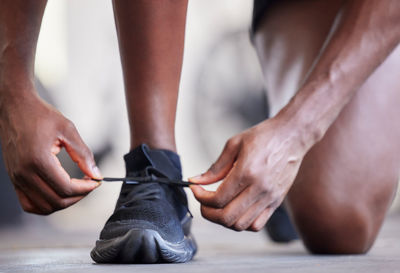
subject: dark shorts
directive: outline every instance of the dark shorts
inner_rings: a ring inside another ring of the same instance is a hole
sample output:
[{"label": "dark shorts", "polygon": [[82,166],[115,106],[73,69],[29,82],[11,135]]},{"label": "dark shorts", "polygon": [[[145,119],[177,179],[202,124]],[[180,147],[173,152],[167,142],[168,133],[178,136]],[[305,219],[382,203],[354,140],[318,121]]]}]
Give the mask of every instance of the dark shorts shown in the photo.
[{"label": "dark shorts", "polygon": [[254,0],[253,13],[251,29],[251,37],[257,29],[261,21],[269,7],[275,2],[279,1],[277,0]]}]

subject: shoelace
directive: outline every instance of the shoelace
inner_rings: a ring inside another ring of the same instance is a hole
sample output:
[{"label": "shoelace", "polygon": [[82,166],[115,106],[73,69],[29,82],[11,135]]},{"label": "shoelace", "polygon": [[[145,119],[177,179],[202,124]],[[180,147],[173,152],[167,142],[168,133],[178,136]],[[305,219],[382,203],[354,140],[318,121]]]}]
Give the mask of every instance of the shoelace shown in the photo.
[{"label": "shoelace", "polygon": [[[165,177],[159,177],[153,174],[142,176],[128,176],[123,178],[105,177],[101,180],[95,179],[91,179],[95,181],[116,182],[124,181],[124,184],[121,191],[122,202],[118,206],[124,207],[128,207],[133,204],[137,201],[146,200],[159,199],[161,193],[159,187],[154,187],[154,183],[157,183],[165,185],[165,187],[187,187],[190,185],[194,185],[196,184],[188,181],[177,180],[173,180]],[[174,198],[184,206],[191,217],[193,216],[189,209],[187,205],[186,199],[183,195],[176,191],[175,190]]]},{"label": "shoelace", "polygon": [[188,187],[191,185],[195,185],[195,183],[187,181],[177,180],[173,180],[168,178],[162,177],[158,177],[153,174],[145,176],[130,176],[121,178],[111,177],[105,177],[102,179],[97,179],[93,178],[91,179],[98,182],[102,181],[107,182],[119,182],[123,181],[127,184],[134,184],[155,183],[159,183],[172,185],[184,187]]}]

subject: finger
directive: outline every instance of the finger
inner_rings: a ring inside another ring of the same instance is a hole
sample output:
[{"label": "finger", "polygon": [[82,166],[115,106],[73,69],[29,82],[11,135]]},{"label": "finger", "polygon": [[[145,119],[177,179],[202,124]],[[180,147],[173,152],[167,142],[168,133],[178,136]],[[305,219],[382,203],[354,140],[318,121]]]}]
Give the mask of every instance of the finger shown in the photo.
[{"label": "finger", "polygon": [[239,229],[234,225],[249,208],[260,199],[254,191],[249,187],[244,191],[224,208],[215,208],[202,205],[201,208],[201,212],[203,217],[211,221],[225,226],[237,230],[242,230],[244,229]]},{"label": "finger", "polygon": [[48,185],[39,177],[37,177],[33,176],[32,179],[32,183],[27,184],[32,188],[32,191],[36,191],[40,195],[51,205],[53,211],[64,209],[74,204],[79,201],[87,195],[83,195],[77,196],[64,198],[60,196]]},{"label": "finger", "polygon": [[246,188],[247,188],[251,181],[243,181],[241,177],[242,169],[240,164],[236,164],[235,166],[218,188],[216,191],[210,191],[206,190],[200,186],[194,185],[190,186],[196,199],[202,204],[210,207],[219,208],[223,208],[237,196]]},{"label": "finger", "polygon": [[44,199],[41,195],[34,191],[30,191],[28,192],[19,188],[18,189],[17,195],[18,193],[24,200],[24,201],[28,200],[31,207],[23,208],[25,212],[33,213],[41,215],[47,215],[53,212],[51,205]]},{"label": "finger", "polygon": [[35,207],[32,203],[27,197],[24,193],[23,191],[16,187],[15,186],[15,190],[20,203],[22,208],[25,212],[32,213],[34,213],[35,209]]},{"label": "finger", "polygon": [[38,173],[41,179],[51,187],[59,196],[64,198],[71,197],[75,197],[85,195],[92,191],[101,184],[93,180],[75,179],[71,179],[67,172],[63,169],[59,160],[54,154],[49,157],[41,160],[40,166],[38,166]]},{"label": "finger", "polygon": [[192,191],[196,200],[200,202],[203,206],[211,207],[216,209],[225,207],[229,201],[232,201],[235,196],[233,195],[223,194],[220,190],[218,195],[218,188],[217,191],[210,191],[206,190],[200,186],[195,185],[191,185],[190,188]]},{"label": "finger", "polygon": [[208,199],[212,199],[212,198],[215,194],[215,192],[205,190],[203,187],[195,185],[190,185],[189,187],[192,191],[196,200],[200,202],[203,205],[208,206],[209,204]]},{"label": "finger", "polygon": [[102,177],[100,171],[95,162],[93,154],[86,144],[83,141],[75,127],[71,121],[64,130],[64,137],[61,141],[69,155],[70,155],[72,160],[77,163],[80,169],[89,177],[94,178],[101,179]]},{"label": "finger", "polygon": [[94,180],[80,179],[72,178],[70,182],[71,183],[71,187],[74,194],[72,195],[86,195],[95,189],[102,185],[102,183],[100,182],[92,181]]},{"label": "finger", "polygon": [[266,202],[265,198],[262,198],[262,199],[255,203],[250,207],[248,209],[236,222],[234,225],[235,230],[247,230],[254,231],[253,229],[249,229],[252,223],[267,209],[269,205]]},{"label": "finger", "polygon": [[275,209],[276,208],[270,207],[268,207],[256,218],[248,229],[248,230],[253,231],[258,231],[262,229],[264,227],[268,220],[271,216]]},{"label": "finger", "polygon": [[239,145],[238,141],[234,139],[230,139],[226,144],[221,154],[215,163],[213,163],[211,167],[204,173],[198,176],[193,177],[188,180],[195,183],[204,184],[209,184],[214,183],[224,178],[228,174],[232,167],[236,159],[239,152]]}]

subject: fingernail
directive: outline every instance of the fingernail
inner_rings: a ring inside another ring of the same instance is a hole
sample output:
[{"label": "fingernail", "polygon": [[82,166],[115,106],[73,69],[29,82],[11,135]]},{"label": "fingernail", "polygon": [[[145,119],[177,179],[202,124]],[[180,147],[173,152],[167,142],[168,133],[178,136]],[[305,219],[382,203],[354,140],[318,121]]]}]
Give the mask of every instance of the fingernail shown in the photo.
[{"label": "fingernail", "polygon": [[101,186],[102,182],[96,182],[97,184],[95,188],[97,188]]},{"label": "fingernail", "polygon": [[95,176],[94,178],[102,179],[103,178],[99,169],[96,165],[93,169],[93,173]]},{"label": "fingernail", "polygon": [[202,176],[203,175],[198,175],[193,177],[192,177],[188,179],[190,182],[196,182],[196,180],[200,180]]}]

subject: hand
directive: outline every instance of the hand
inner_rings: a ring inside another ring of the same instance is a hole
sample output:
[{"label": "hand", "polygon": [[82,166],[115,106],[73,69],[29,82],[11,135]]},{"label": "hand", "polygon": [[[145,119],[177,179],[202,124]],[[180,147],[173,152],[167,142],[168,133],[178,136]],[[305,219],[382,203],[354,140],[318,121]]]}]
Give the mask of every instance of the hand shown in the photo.
[{"label": "hand", "polygon": [[4,160],[9,175],[13,183],[20,202],[24,210],[28,212],[45,215],[72,205],[80,200],[100,184],[90,180],[72,179],[62,167],[56,155],[64,147],[71,157],[88,177],[101,178],[101,174],[96,166],[92,153],[82,140],[72,122],[68,120],[59,112],[35,95],[35,91],[31,91],[27,96],[14,97],[3,103],[0,118],[0,134]]},{"label": "hand", "polygon": [[290,127],[287,123],[276,118],[272,118],[233,137],[227,142],[222,153],[214,164],[203,174],[188,180],[200,184],[210,184],[224,179],[216,191],[208,191],[199,186],[191,186],[194,196],[201,204],[201,213],[206,219],[232,229],[239,231],[245,230],[258,231],[263,227],[275,209],[281,204],[290,188],[297,174],[301,162],[306,152],[295,127]]}]

